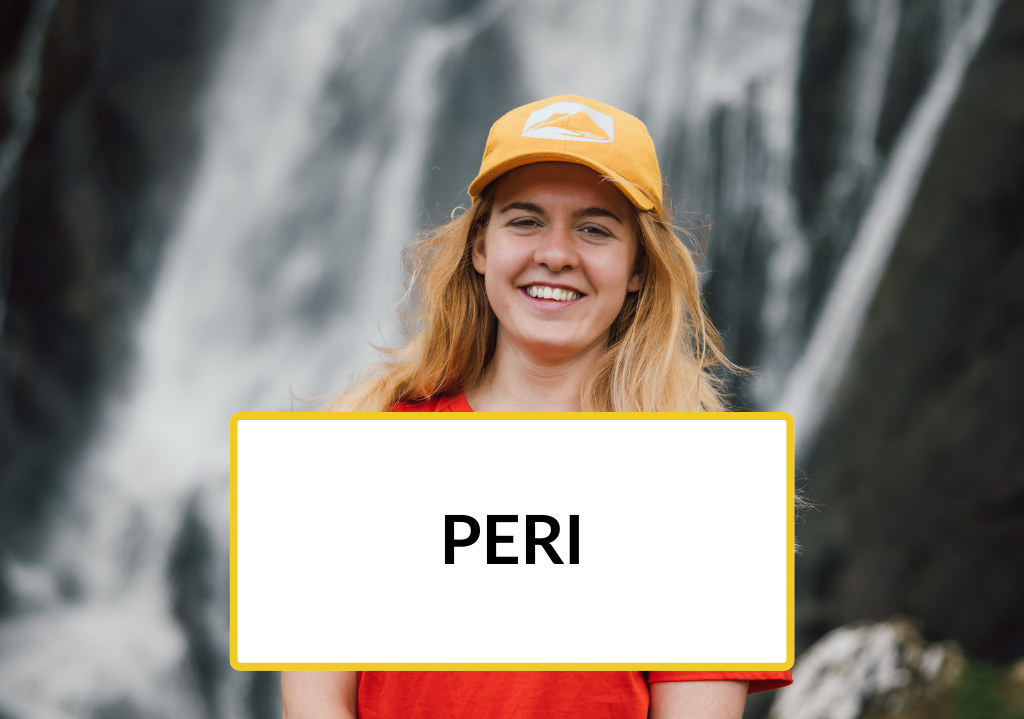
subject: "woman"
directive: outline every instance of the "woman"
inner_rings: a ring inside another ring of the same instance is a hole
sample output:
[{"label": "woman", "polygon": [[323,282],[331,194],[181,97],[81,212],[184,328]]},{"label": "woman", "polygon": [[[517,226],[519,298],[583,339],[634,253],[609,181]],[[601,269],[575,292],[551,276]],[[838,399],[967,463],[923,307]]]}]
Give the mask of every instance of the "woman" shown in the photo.
[{"label": "woman", "polygon": [[[641,121],[610,106],[576,96],[558,96],[515,109],[494,123],[488,140],[480,173],[470,187],[472,209],[411,245],[407,259],[417,305],[406,345],[334,405],[334,409],[372,411],[695,411],[722,409],[722,401],[710,368],[717,364],[733,369],[702,306],[698,274],[687,245],[674,233],[663,211],[660,173],[652,141]],[[747,693],[790,684],[789,672],[635,672],[294,672],[281,675],[285,719],[324,717],[479,717],[740,718]]]}]

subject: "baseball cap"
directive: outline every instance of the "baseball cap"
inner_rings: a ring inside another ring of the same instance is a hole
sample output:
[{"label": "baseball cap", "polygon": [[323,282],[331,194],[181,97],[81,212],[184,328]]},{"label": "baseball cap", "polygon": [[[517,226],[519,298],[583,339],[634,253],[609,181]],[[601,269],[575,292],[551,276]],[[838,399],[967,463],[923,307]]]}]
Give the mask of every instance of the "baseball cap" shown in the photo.
[{"label": "baseball cap", "polygon": [[486,145],[479,174],[468,189],[474,202],[490,182],[512,169],[537,162],[562,161],[582,164],[611,179],[640,210],[662,211],[662,180],[653,142],[645,126],[639,119],[612,106],[576,95],[562,95],[531,103],[510,111],[493,124]]}]

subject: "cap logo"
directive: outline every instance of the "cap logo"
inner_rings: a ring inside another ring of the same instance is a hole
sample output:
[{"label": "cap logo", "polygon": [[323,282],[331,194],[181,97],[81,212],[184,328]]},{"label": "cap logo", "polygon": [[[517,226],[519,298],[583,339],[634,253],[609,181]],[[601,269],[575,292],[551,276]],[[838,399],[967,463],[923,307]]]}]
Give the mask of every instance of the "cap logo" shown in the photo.
[{"label": "cap logo", "polygon": [[521,136],[531,138],[606,143],[614,142],[614,122],[612,117],[580,103],[570,102],[557,102],[530,113]]}]

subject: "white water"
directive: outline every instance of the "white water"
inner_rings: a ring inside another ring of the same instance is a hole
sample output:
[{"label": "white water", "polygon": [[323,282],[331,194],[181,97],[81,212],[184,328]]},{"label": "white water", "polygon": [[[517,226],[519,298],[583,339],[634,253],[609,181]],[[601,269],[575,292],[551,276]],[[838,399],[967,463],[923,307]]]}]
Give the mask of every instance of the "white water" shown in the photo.
[{"label": "white water", "polygon": [[[400,292],[399,250],[418,226],[432,142],[451,129],[438,126],[444,94],[472,42],[494,31],[508,39],[511,64],[526,100],[572,92],[615,104],[645,117],[659,148],[682,147],[687,166],[671,178],[697,207],[715,169],[706,138],[716,113],[728,109],[724,163],[730,190],[722,216],[760,212],[768,229],[768,289],[761,313],[766,337],[760,396],[775,397],[798,349],[808,250],[790,191],[797,71],[807,0],[639,0],[635,3],[568,1],[485,2],[455,21],[433,23],[416,3],[396,0],[273,0],[242,15],[211,86],[205,116],[205,150],[187,207],[171,240],[138,335],[137,361],[129,392],[109,400],[102,429],[79,469],[46,561],[14,572],[24,613],[0,626],[0,711],[16,716],[85,717],[104,704],[123,700],[152,717],[201,717],[205,710],[185,666],[188,645],[173,612],[166,565],[186,507],[193,501],[218,546],[211,571],[219,593],[205,620],[226,664],[227,427],[233,411],[290,409],[290,392],[307,397],[339,388],[368,358],[368,342],[394,335],[390,306]],[[244,677],[226,669],[215,699],[217,716],[244,716]],[[55,588],[62,575],[74,576],[82,589],[78,601],[63,600]],[[487,117],[500,116],[505,88],[493,86]],[[745,136],[747,123],[757,125],[759,146],[751,147]],[[876,68],[859,93],[878,90]],[[835,338],[817,343],[834,353]],[[877,43],[892,43],[880,27]]]}]

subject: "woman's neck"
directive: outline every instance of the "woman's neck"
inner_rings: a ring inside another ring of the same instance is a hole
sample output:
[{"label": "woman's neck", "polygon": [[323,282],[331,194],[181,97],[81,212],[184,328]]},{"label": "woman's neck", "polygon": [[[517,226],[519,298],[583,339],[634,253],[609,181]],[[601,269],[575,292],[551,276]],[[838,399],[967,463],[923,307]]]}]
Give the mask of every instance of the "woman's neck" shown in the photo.
[{"label": "woman's neck", "polygon": [[581,391],[588,374],[606,349],[606,340],[564,360],[555,360],[531,355],[519,348],[504,335],[500,327],[495,353],[480,381],[466,392],[467,401],[474,411],[553,411],[572,412],[581,410]]}]

